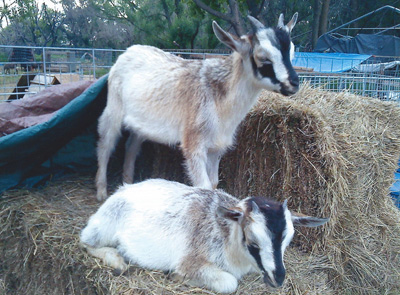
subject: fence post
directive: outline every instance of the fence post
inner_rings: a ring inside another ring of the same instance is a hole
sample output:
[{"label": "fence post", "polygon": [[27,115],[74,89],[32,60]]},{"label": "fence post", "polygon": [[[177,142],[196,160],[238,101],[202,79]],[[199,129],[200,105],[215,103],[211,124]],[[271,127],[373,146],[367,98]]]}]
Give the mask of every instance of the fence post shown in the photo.
[{"label": "fence post", "polygon": [[93,74],[95,80],[96,78],[96,70],[95,55],[95,49],[92,49],[92,53],[93,65]]},{"label": "fence post", "polygon": [[47,76],[46,71],[47,73],[46,64],[46,49],[47,48],[43,47],[42,51],[42,55],[43,71],[44,77],[45,83],[44,81],[45,85],[45,88],[47,88]]}]

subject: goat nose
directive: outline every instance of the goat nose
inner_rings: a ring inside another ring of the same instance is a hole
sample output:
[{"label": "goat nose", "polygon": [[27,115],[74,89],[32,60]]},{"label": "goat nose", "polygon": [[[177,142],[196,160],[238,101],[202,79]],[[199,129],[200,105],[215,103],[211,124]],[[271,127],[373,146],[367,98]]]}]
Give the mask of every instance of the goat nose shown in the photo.
[{"label": "goat nose", "polygon": [[282,286],[285,278],[285,270],[280,270],[273,272],[273,273],[275,280],[276,284],[277,282],[277,287],[278,287]]},{"label": "goat nose", "polygon": [[298,87],[299,85],[299,81],[298,77],[297,77],[290,79],[290,84],[294,87]]}]

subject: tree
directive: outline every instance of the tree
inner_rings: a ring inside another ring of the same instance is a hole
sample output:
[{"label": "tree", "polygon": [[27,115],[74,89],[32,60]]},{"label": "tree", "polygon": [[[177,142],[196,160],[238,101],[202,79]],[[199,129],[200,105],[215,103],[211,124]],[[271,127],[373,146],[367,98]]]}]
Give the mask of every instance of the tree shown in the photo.
[{"label": "tree", "polygon": [[328,18],[329,8],[330,4],[330,0],[324,0],[322,4],[320,17],[319,26],[319,36],[327,32]]},{"label": "tree", "polygon": [[11,1],[2,0],[2,5],[0,8],[0,28],[5,25],[6,26],[10,25],[9,24],[9,17],[11,13],[10,11],[10,7],[14,6],[16,4],[16,0],[9,2]]},{"label": "tree", "polygon": [[314,13],[313,17],[312,38],[312,48],[315,48],[316,45],[319,37],[323,34],[327,32],[328,18],[330,0],[314,0],[314,10],[313,8]]},{"label": "tree", "polygon": [[201,30],[202,22],[200,15],[192,14],[191,10],[187,9],[187,5],[184,1],[178,0],[163,0],[159,1],[145,0],[113,0],[109,1],[97,0],[90,0],[90,2],[101,14],[105,18],[121,23],[129,24],[132,27],[135,38],[135,43],[148,44],[163,48],[193,48],[195,45],[195,39]]},{"label": "tree", "polygon": [[9,13],[7,17],[8,26],[1,30],[2,38],[7,40],[7,43],[19,45],[46,46],[53,46],[57,44],[60,36],[60,29],[62,25],[62,13],[56,10],[49,8],[44,2],[40,8],[34,0],[17,0],[8,5],[6,9]]},{"label": "tree", "polygon": [[200,8],[204,10],[214,16],[228,22],[233,28],[236,34],[240,36],[246,33],[246,26],[244,25],[243,16],[246,16],[248,14],[256,18],[262,18],[264,10],[270,5],[270,1],[260,0],[248,0],[244,1],[234,0],[223,1],[203,0],[193,0],[194,3]]},{"label": "tree", "polygon": [[132,27],[125,23],[121,23],[105,18],[89,1],[81,0],[79,5],[73,0],[62,0],[61,2],[65,16],[64,25],[62,29],[63,32],[69,45],[76,47],[90,47],[113,48],[125,48],[133,42]]},{"label": "tree", "polygon": [[[321,35],[334,28],[384,5],[388,4],[387,0],[365,1],[361,4],[360,0],[208,0],[162,0],[158,1],[148,0],[49,0],[61,4],[62,8],[50,6],[47,0],[39,7],[36,0],[0,0],[0,41],[4,44],[47,46],[69,45],[79,47],[125,48],[135,43],[152,45],[162,48],[214,48],[220,44],[213,33],[211,23],[214,18],[227,30],[231,30],[235,35],[243,35],[250,30],[246,16],[251,15],[270,27],[276,25],[279,14],[283,12],[287,20],[296,12],[300,12],[295,31],[291,34],[295,44],[303,50],[312,50]],[[389,12],[384,12],[378,15],[369,17],[352,24],[352,27],[342,33],[354,36],[360,33],[373,33],[362,28],[369,27],[390,27],[399,23],[399,15]],[[400,5],[400,0],[392,0],[392,5]],[[400,35],[400,30],[394,30],[389,33]]]}]

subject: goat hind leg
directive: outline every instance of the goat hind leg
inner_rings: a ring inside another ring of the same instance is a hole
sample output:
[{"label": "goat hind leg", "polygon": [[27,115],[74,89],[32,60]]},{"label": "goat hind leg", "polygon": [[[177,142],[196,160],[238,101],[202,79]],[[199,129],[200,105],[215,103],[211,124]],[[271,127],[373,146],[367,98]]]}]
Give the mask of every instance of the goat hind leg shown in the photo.
[{"label": "goat hind leg", "polygon": [[115,269],[118,273],[122,273],[127,270],[128,266],[125,262],[122,256],[118,253],[117,249],[110,247],[102,247],[96,248],[84,243],[81,243],[81,247],[82,247],[87,250],[88,253],[92,256],[101,259],[105,265],[109,266]]},{"label": "goat hind leg", "polygon": [[99,121],[99,126],[98,130],[100,138],[98,144],[97,150],[98,164],[98,168],[96,176],[97,198],[98,202],[107,198],[107,168],[110,156],[114,149],[117,141],[120,135],[120,124],[116,122],[109,127],[107,123],[108,116],[102,115]]},{"label": "goat hind leg", "polygon": [[136,158],[140,150],[141,145],[143,141],[142,137],[141,139],[136,133],[131,132],[125,146],[125,154],[123,168],[123,182],[126,183],[133,183],[134,175],[134,170]]}]

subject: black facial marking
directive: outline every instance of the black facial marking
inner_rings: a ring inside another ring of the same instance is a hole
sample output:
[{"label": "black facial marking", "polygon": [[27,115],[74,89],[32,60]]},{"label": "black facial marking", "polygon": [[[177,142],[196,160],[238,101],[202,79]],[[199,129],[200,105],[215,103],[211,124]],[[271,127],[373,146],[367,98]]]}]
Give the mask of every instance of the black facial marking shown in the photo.
[{"label": "black facial marking", "polygon": [[247,246],[247,247],[250,253],[254,258],[256,260],[257,264],[261,271],[265,272],[265,270],[262,264],[261,259],[260,253],[260,249],[254,246],[250,245]]},{"label": "black facial marking", "polygon": [[281,83],[277,80],[274,69],[273,70],[273,65],[271,64],[262,65],[261,67],[257,67],[257,65],[254,59],[254,56],[251,56],[251,60],[253,71],[255,76],[258,77],[258,73],[260,74],[262,78],[268,77],[269,78],[270,78],[272,83],[274,84],[278,84]]},{"label": "black facial marking", "polygon": [[289,52],[291,41],[288,32],[282,29],[274,29],[275,34],[277,43],[272,45],[276,46],[282,52]]},{"label": "black facial marking", "polygon": [[281,248],[282,238],[282,234],[280,233],[272,239],[273,242],[273,246],[275,266],[274,276],[276,281],[279,285],[282,285],[285,277],[285,269],[283,263],[282,253]]},{"label": "black facial marking", "polygon": [[267,227],[274,236],[278,238],[282,238],[283,231],[286,229],[286,221],[284,213],[284,207],[279,203],[274,201],[268,200],[262,197],[251,197],[248,202],[251,203],[252,201],[256,203],[260,210],[263,214],[265,218],[267,223]]},{"label": "black facial marking", "polygon": [[258,76],[257,73],[258,73],[257,66],[254,59],[253,53],[252,53],[250,58],[252,66],[253,72],[256,78]]}]

